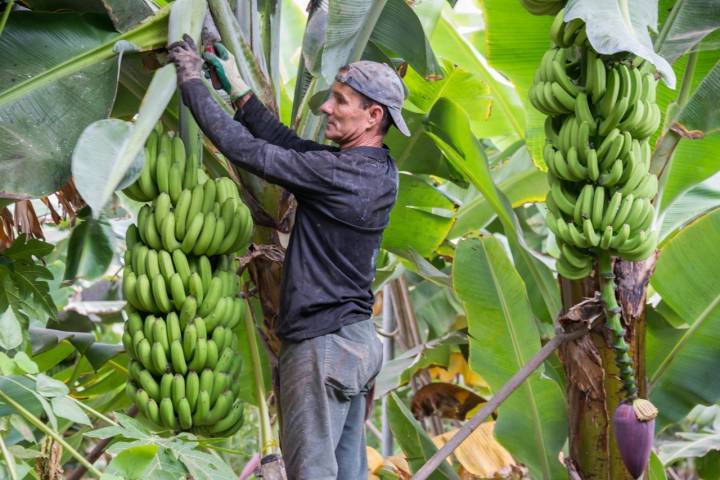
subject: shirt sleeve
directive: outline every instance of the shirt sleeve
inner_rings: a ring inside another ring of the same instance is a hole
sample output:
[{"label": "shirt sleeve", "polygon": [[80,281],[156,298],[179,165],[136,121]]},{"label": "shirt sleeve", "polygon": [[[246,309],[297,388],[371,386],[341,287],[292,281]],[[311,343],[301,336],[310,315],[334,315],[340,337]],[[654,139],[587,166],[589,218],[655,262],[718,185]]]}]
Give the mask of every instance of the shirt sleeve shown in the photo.
[{"label": "shirt sleeve", "polygon": [[213,99],[204,83],[199,79],[193,79],[182,84],[181,88],[183,101],[191,110],[195,119],[203,132],[228,159],[242,168],[271,182],[282,186],[294,193],[304,193],[325,194],[332,190],[334,182],[335,168],[338,161],[337,155],[327,149],[302,152],[274,145],[265,140],[254,137],[243,124],[234,120]]},{"label": "shirt sleeve", "polygon": [[282,124],[263,104],[253,93],[248,100],[236,113],[234,118],[245,126],[253,136],[265,140],[274,145],[303,152],[317,150],[336,150],[336,148],[331,146],[322,144],[301,138],[291,129]]}]

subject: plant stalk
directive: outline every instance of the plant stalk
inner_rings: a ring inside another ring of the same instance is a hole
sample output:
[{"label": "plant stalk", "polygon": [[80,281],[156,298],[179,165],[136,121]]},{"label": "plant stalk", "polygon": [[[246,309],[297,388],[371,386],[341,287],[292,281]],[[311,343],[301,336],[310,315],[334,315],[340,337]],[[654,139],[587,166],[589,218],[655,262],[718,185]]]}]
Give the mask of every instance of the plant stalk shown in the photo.
[{"label": "plant stalk", "polygon": [[6,5],[2,18],[0,20],[0,35],[1,35],[3,31],[8,19],[13,7],[14,1],[15,0],[9,0],[7,4]]},{"label": "plant stalk", "polygon": [[0,436],[0,452],[5,460],[7,467],[11,480],[18,480],[15,463],[14,459],[10,453],[2,439],[2,436]]},{"label": "plant stalk", "polygon": [[246,299],[245,301],[249,314],[246,314],[244,320],[250,349],[252,366],[254,375],[254,384],[258,403],[260,430],[261,451],[262,457],[275,452],[278,443],[273,439],[268,406],[266,401],[264,381],[262,371],[262,364],[256,338],[256,333],[254,314],[250,302]]},{"label": "plant stalk", "polygon": [[67,443],[61,435],[54,431],[29,411],[0,389],[0,398],[13,408],[24,417],[32,424],[47,435],[51,437],[57,442],[90,472],[99,478],[103,475],[98,469],[91,464],[78,452],[69,444]]},{"label": "plant stalk", "polygon": [[599,254],[599,272],[601,287],[601,296],[604,304],[606,317],[606,328],[612,332],[613,336],[612,347],[615,353],[615,362],[619,370],[619,376],[623,383],[623,389],[628,400],[636,399],[638,391],[631,358],[629,354],[629,347],[624,338],[625,330],[621,321],[621,310],[616,300],[614,276],[611,255],[606,252]]}]

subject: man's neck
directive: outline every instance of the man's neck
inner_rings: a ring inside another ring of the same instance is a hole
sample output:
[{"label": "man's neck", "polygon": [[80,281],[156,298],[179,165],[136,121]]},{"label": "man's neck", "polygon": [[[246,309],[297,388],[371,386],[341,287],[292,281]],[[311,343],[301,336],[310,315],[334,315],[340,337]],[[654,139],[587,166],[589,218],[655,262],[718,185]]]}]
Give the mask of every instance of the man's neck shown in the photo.
[{"label": "man's neck", "polygon": [[358,137],[347,142],[348,143],[339,144],[340,149],[343,150],[359,147],[374,147],[379,148],[383,146],[383,137],[378,135],[368,136],[364,136],[362,135]]}]

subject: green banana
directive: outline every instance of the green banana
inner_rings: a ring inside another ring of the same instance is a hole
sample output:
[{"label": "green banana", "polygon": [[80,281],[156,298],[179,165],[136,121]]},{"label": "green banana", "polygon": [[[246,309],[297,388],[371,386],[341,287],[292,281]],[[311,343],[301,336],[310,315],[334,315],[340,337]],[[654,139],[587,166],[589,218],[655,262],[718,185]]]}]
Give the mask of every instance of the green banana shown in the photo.
[{"label": "green banana", "polygon": [[179,316],[181,328],[185,328],[195,317],[197,310],[197,303],[196,299],[192,296],[188,296],[184,302]]},{"label": "green banana", "polygon": [[174,215],[170,214],[164,219],[161,231],[161,239],[165,250],[171,252],[180,248],[181,246],[180,242],[176,239],[175,234],[175,219]]},{"label": "green banana", "polygon": [[194,412],[196,407],[198,398],[199,390],[199,377],[197,372],[188,372],[186,376],[186,397],[189,403],[190,408],[191,412]]},{"label": "green banana", "polygon": [[210,213],[215,203],[216,189],[216,182],[212,179],[208,179],[205,183],[203,187],[203,197],[202,212],[206,214]]},{"label": "green banana", "polygon": [[179,249],[172,252],[173,263],[174,265],[175,271],[179,274],[183,284],[183,287],[187,290],[189,286],[189,280],[191,275],[191,271],[189,263],[185,253]]},{"label": "green banana", "polygon": [[168,178],[169,183],[168,188],[168,192],[174,205],[178,202],[180,195],[183,190],[183,170],[182,172],[181,167],[178,163],[174,163],[170,166]]},{"label": "green banana", "polygon": [[181,244],[181,248],[184,253],[189,254],[194,251],[195,246],[198,242],[198,238],[203,230],[203,226],[205,222],[205,216],[202,212],[198,212],[193,218],[186,232],[186,234]]},{"label": "green banana", "polygon": [[179,196],[173,214],[175,218],[175,238],[185,238],[187,216],[190,206],[192,195],[190,190],[183,190]]},{"label": "green banana", "polygon": [[171,398],[165,398],[161,399],[159,408],[160,414],[160,419],[162,424],[167,427],[171,429],[177,428],[177,421],[175,417],[175,414]]},{"label": "green banana", "polygon": [[152,280],[152,295],[158,310],[164,313],[168,313],[172,307],[167,292],[165,281],[162,275],[158,273]]},{"label": "green banana", "polygon": [[161,230],[162,224],[166,217],[171,214],[172,202],[170,196],[166,193],[161,193],[155,200],[153,203],[154,205],[153,216],[156,229],[159,231]]}]

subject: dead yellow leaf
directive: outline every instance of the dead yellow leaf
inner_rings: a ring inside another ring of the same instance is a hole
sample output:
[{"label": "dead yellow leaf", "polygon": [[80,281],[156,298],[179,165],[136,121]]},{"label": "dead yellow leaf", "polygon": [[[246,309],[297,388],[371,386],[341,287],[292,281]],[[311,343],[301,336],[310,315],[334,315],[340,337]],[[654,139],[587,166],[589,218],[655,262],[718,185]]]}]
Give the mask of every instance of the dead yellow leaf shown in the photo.
[{"label": "dead yellow leaf", "polygon": [[384,460],[381,454],[377,450],[372,447],[366,447],[367,453],[367,457],[369,474],[374,474],[378,472],[382,468],[384,464]]},{"label": "dead yellow leaf", "polygon": [[[494,436],[495,421],[482,423],[454,452],[454,456],[464,469],[470,473],[481,478],[492,478],[498,475],[505,475],[511,471],[515,463],[508,451],[497,442]],[[432,439],[439,449],[456,433],[458,429],[454,429]]]}]

